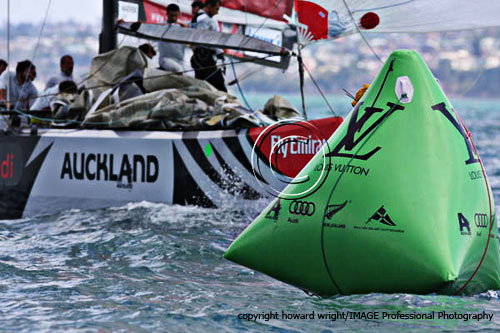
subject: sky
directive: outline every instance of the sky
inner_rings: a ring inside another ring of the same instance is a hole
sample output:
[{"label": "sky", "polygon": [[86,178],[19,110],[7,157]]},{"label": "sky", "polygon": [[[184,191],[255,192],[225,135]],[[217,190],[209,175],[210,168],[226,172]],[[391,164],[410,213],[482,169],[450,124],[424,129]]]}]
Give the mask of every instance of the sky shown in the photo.
[{"label": "sky", "polygon": [[[88,23],[93,23],[100,22],[102,13],[102,0],[10,0],[10,19],[12,23],[30,22],[35,23],[43,21],[49,2],[50,4],[49,15],[47,21],[53,23],[71,19],[77,22]],[[7,11],[9,0],[0,0],[0,25],[7,25]]]}]

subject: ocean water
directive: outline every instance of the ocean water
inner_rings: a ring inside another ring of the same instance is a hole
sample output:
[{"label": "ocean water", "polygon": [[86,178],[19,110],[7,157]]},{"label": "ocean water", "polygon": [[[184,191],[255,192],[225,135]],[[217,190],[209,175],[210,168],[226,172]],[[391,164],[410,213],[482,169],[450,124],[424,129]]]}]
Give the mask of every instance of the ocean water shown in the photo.
[{"label": "ocean water", "polygon": [[[317,298],[266,276],[224,260],[222,254],[236,236],[247,226],[266,204],[265,200],[243,206],[229,200],[227,204],[219,209],[173,206],[144,202],[90,211],[75,210],[13,221],[0,221],[0,331],[144,332],[159,331],[171,332],[296,331],[409,331],[432,330],[457,331],[500,330],[500,309],[499,290],[466,297],[401,294],[374,294]],[[456,99],[452,102],[470,131],[485,165],[497,204],[500,200],[500,100],[474,100]],[[313,118],[328,114],[319,97],[308,99],[308,109]],[[434,314],[434,319],[382,319],[383,313],[394,314],[399,312],[405,314]],[[484,313],[494,316],[490,319],[438,318],[440,312],[450,315],[457,313]],[[331,101],[340,114],[345,115],[349,108],[347,98],[336,98]],[[251,102],[257,104],[270,96],[252,95]],[[256,320],[242,319],[245,314],[262,315]],[[366,318],[351,318],[353,312],[365,313]],[[309,315],[310,318],[287,318],[294,315]],[[271,313],[280,318],[269,318]],[[348,318],[340,318],[339,313]]]}]

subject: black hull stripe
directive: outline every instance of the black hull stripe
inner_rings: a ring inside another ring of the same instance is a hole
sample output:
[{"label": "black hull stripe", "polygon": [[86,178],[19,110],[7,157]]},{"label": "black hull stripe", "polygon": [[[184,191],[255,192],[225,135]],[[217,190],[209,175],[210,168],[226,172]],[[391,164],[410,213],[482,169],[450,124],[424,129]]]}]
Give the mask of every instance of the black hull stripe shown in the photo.
[{"label": "black hull stripe", "polygon": [[[254,174],[251,164],[246,155],[239,141],[238,137],[223,137],[224,142],[233,155],[250,174]],[[269,184],[262,177],[259,173],[255,173],[255,175],[259,180],[265,184]],[[249,134],[245,134],[247,138],[253,148],[253,144],[251,141]]]},{"label": "black hull stripe", "polygon": [[209,208],[216,208],[216,206],[205,194],[193,178],[183,161],[174,143],[172,146],[173,150],[174,164],[174,184],[173,203],[183,205],[187,204],[196,205]]},{"label": "black hull stripe", "polygon": [[[15,219],[22,218],[26,205],[28,201],[34,184],[41,168],[53,144],[49,144],[37,157],[32,160],[30,164],[23,167],[21,180],[16,186],[4,186],[0,187],[0,219]],[[36,147],[40,137],[20,137],[13,140],[5,140],[5,142],[17,145],[21,147],[23,157],[23,161],[28,161],[33,152]]]},{"label": "black hull stripe", "polygon": [[[256,147],[255,152],[257,154],[257,158],[258,160],[256,166],[257,170],[256,170],[255,174],[260,180],[262,176],[261,175],[260,168],[263,164],[266,167],[270,166],[272,170],[282,176],[286,177],[280,170],[275,167],[273,163],[268,163],[268,157],[263,154],[259,147]],[[255,144],[250,136],[246,136],[252,148]],[[265,161],[264,163],[261,161]],[[265,180],[263,180],[266,184]],[[266,138],[265,136],[264,141]]]},{"label": "black hull stripe", "polygon": [[235,172],[229,167],[223,159],[219,152],[213,147],[213,151],[219,163],[228,177],[230,182],[238,184],[241,184],[239,191],[243,198],[247,200],[255,200],[261,198],[261,195],[244,182],[241,178],[237,176]]},{"label": "black hull stripe", "polygon": [[235,184],[229,179],[224,179],[213,167],[206,157],[205,154],[200,146],[199,141],[194,139],[183,139],[184,144],[188,150],[192,157],[203,172],[208,176],[210,180],[218,186],[218,187],[234,196],[238,196],[242,195],[242,189],[246,189],[250,190],[250,187],[246,184],[240,179],[240,184]]}]

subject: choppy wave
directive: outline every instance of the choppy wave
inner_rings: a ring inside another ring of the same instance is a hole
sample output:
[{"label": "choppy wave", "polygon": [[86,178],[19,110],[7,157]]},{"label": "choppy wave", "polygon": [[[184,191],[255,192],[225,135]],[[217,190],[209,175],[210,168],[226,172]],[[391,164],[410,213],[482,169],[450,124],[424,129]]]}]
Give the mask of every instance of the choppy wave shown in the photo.
[{"label": "choppy wave", "polygon": [[[379,294],[344,296],[325,299],[310,296],[299,290],[223,259],[222,254],[234,238],[248,225],[264,206],[265,202],[243,205],[229,201],[221,209],[175,206],[144,202],[90,211],[71,210],[60,213],[13,221],[0,221],[0,331],[100,331],[164,331],[175,332],[198,331],[356,331],[404,331],[437,329],[453,331],[496,330],[500,329],[500,302],[497,290],[469,297],[454,297],[433,295]],[[489,175],[496,200],[500,203],[500,113],[495,103],[483,104],[465,100],[458,109],[472,133]],[[493,315],[492,320],[431,320],[373,319],[333,320],[334,314],[356,312],[395,313],[403,314],[440,312],[479,313],[484,311]],[[310,314],[314,312],[316,320],[286,319],[264,319],[265,313]],[[261,314],[262,318],[252,321],[238,318],[238,314]],[[319,313],[330,314],[330,319],[317,319]]]}]

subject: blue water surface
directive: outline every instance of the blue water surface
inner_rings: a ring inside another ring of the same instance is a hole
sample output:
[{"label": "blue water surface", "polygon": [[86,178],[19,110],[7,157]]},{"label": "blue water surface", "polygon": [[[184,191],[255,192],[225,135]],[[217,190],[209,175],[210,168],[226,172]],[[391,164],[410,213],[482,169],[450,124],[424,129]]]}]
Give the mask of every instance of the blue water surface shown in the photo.
[{"label": "blue water surface", "polygon": [[[223,207],[216,209],[164,205],[145,202],[91,211],[74,210],[15,221],[0,221],[0,331],[147,332],[155,331],[176,332],[202,331],[207,332],[261,331],[294,332],[369,331],[409,331],[432,330],[459,331],[500,330],[500,303],[497,290],[466,297],[433,295],[379,294],[340,296],[325,299],[309,296],[300,290],[223,259],[222,254],[232,241],[256,216],[267,203],[264,199],[251,205],[240,206],[230,201]],[[497,204],[500,200],[500,110],[497,100],[458,100],[452,102],[471,132],[485,165]],[[491,320],[438,319],[438,312],[455,313],[485,313],[494,315]],[[435,319],[382,319],[383,312],[395,314],[399,311],[403,314],[426,314],[435,312]],[[328,112],[320,97],[309,98],[309,107],[312,117],[326,116]],[[376,313],[379,318],[337,319],[334,314],[351,312]],[[331,101],[339,113],[345,115],[349,108],[347,98],[336,98]],[[314,310],[314,319],[282,319],[282,314],[311,314]],[[253,321],[242,319],[242,314],[262,314],[260,319]],[[266,320],[264,315],[277,312],[281,318]],[[331,319],[319,319],[317,314],[329,314]],[[257,103],[261,97],[254,96],[252,102]]]}]

